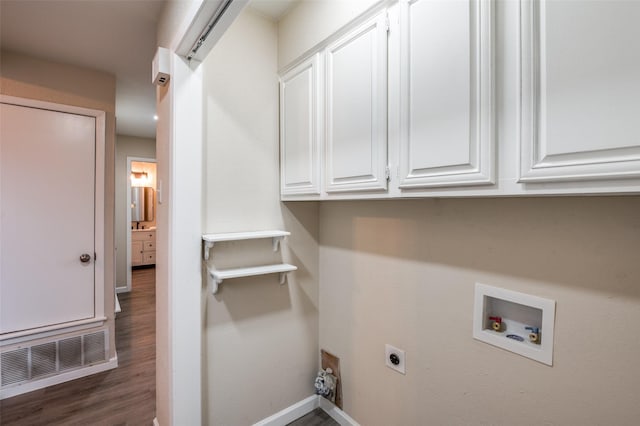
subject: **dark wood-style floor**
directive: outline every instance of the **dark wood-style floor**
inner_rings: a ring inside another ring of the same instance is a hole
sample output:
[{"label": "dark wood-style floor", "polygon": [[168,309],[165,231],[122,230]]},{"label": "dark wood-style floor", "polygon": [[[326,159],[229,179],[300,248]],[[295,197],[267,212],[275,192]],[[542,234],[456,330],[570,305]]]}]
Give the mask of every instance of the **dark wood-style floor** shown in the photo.
[{"label": "dark wood-style floor", "polygon": [[332,418],[325,412],[320,408],[318,408],[313,411],[298,419],[293,422],[288,424],[287,426],[339,426],[339,423]]},{"label": "dark wood-style floor", "polygon": [[133,426],[142,425],[152,425],[155,411],[155,268],[134,270],[132,276],[132,293],[119,293],[119,298],[122,310],[116,317],[116,344],[119,368],[0,401],[0,424],[4,426],[17,425],[41,426],[70,425],[102,425],[106,426],[123,425]]}]

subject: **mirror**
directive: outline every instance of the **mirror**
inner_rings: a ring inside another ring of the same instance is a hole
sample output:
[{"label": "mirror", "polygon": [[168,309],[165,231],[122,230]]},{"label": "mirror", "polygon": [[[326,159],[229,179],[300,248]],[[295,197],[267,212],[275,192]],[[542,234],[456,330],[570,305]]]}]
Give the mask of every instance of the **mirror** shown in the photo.
[{"label": "mirror", "polygon": [[151,187],[131,187],[131,221],[136,222],[153,221],[155,212],[154,209],[154,189]]}]

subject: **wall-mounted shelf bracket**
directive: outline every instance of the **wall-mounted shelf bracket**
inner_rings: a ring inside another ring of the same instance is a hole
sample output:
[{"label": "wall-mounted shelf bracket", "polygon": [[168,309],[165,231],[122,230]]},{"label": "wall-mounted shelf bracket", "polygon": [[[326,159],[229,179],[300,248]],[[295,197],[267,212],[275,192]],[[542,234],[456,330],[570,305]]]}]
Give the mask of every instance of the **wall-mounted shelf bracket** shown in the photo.
[{"label": "wall-mounted shelf bracket", "polygon": [[287,273],[297,270],[296,266],[288,264],[275,264],[262,266],[231,269],[217,270],[207,268],[208,273],[211,283],[211,290],[213,294],[216,294],[221,283],[226,279],[263,275],[277,273],[279,274],[280,282],[281,285],[285,284]]},{"label": "wall-mounted shelf bracket", "polygon": [[269,230],[267,231],[258,231],[246,232],[230,233],[208,234],[204,234],[202,238],[204,242],[204,251],[203,256],[204,260],[208,260],[210,256],[209,252],[216,242],[246,240],[271,238],[273,250],[275,252],[279,250],[281,240],[286,236],[290,235],[290,232],[277,230]]},{"label": "wall-mounted shelf bracket", "polygon": [[214,242],[205,240],[204,243],[204,251],[203,256],[204,260],[208,260],[209,258],[209,253],[210,249],[214,247]]},{"label": "wall-mounted shelf bracket", "polygon": [[279,250],[280,241],[285,237],[281,236],[275,236],[277,237],[272,237],[272,243],[273,251],[276,252]]}]

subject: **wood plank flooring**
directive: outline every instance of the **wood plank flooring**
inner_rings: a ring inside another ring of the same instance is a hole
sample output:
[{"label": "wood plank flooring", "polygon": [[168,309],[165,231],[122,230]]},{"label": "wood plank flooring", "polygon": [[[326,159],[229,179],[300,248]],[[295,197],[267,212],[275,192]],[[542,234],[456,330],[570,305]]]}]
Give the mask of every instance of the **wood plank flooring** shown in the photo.
[{"label": "wood plank flooring", "polygon": [[4,426],[19,425],[39,426],[72,425],[102,425],[106,426],[125,425],[129,426],[152,425],[155,411],[155,268],[133,270],[132,278],[132,293],[119,293],[122,312],[116,316],[116,344],[119,368],[0,401],[0,424]]},{"label": "wood plank flooring", "polygon": [[320,408],[316,408],[315,410],[298,419],[290,423],[286,426],[339,426],[339,423],[332,418],[324,411]]}]

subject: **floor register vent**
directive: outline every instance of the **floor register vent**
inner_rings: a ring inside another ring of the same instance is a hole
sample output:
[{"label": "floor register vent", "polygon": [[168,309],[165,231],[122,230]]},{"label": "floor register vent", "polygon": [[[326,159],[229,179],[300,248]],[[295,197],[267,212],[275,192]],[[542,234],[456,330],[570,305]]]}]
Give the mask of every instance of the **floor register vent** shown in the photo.
[{"label": "floor register vent", "polygon": [[63,338],[57,340],[9,350],[0,354],[1,384],[2,388],[52,376],[95,364],[104,362],[108,360],[108,329],[93,333]]}]

